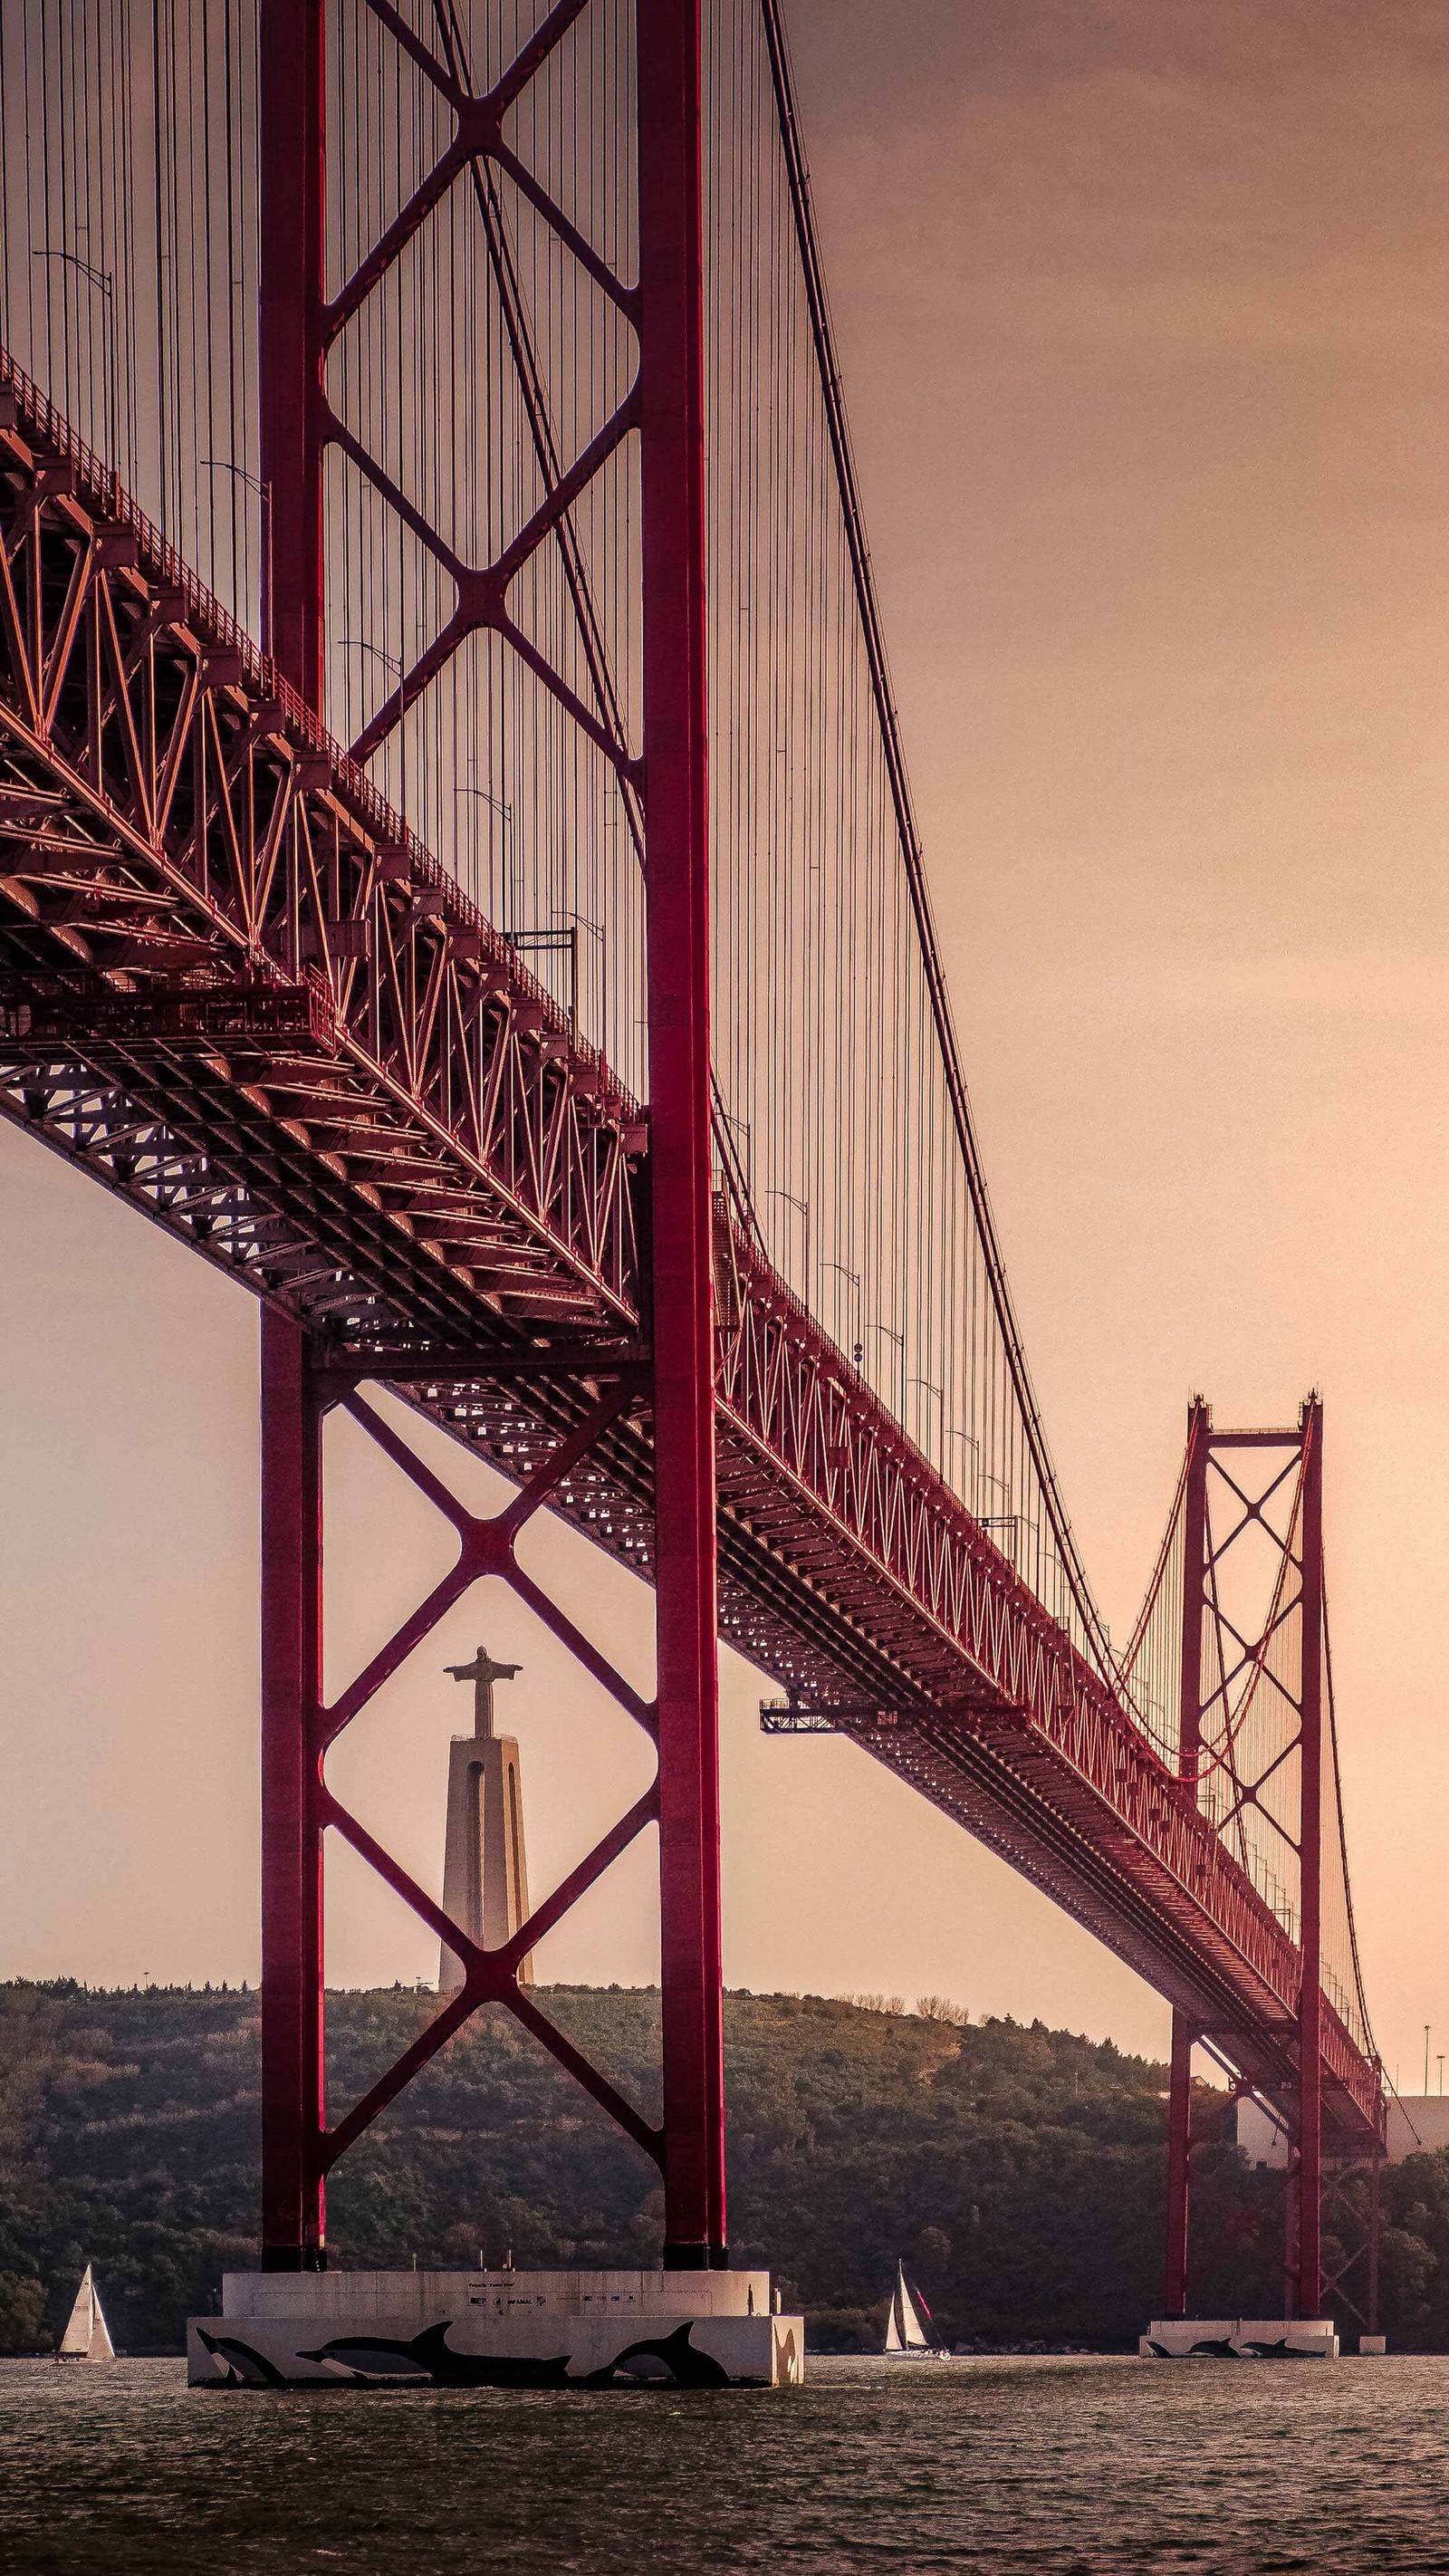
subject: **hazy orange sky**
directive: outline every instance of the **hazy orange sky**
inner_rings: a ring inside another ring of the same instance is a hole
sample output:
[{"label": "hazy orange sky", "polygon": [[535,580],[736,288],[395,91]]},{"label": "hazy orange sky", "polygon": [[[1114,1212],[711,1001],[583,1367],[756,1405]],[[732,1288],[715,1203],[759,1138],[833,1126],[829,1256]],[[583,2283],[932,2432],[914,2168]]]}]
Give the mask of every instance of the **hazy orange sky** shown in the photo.
[{"label": "hazy orange sky", "polygon": [[[1000,1226],[1051,1438],[1098,1593],[1121,1635],[1149,1569],[1195,1387],[1229,1420],[1290,1420],[1311,1383],[1326,1396],[1330,1598],[1350,1840],[1369,1999],[1389,2068],[1417,2089],[1427,2019],[1448,2046],[1444,1625],[1449,1416],[1444,1388],[1449,932],[1444,886],[1449,224],[1449,26],[1442,7],[1273,0],[917,0],[789,0],[800,88],[875,559],[958,1020]],[[256,1316],[251,1301],[9,1130],[0,1130],[7,1510],[3,1605],[10,1712],[2,1972],[114,1979],[256,1975]],[[761,1740],[756,1677],[727,1658],[725,1728],[727,1974],[748,1986],[925,1993],[1164,2047],[1167,2012],[1138,1982],[947,1822],[843,1744]],[[639,1756],[514,1603],[481,1597],[450,1620],[348,1742],[336,1776],[420,1874],[439,1879],[447,1738],[466,1712],[441,1670],[484,1637],[527,1667],[507,1701],[523,1745],[534,1877],[540,1888],[627,1797]],[[433,1569],[437,1540],[385,1468],[340,1441],[333,1485],[333,1639],[350,1666]],[[647,1854],[639,1853],[542,1950],[540,1973],[637,1981],[653,1971]],[[328,1936],[336,1982],[434,1973],[436,1946],[344,1861]],[[539,1558],[617,1611],[636,1664],[644,1630],[628,1581],[563,1532],[539,1532]]]}]

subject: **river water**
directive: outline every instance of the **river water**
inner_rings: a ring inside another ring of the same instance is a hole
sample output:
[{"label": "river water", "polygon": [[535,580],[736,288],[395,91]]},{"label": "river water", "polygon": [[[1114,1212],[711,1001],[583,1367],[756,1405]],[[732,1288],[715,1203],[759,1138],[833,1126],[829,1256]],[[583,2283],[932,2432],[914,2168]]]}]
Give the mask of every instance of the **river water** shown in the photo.
[{"label": "river water", "polygon": [[180,2361],[130,2361],[103,2368],[0,2363],[0,2570],[31,2572],[343,2570],[390,2576],[533,2570],[583,2576],[682,2571],[834,2576],[836,2571],[1083,2571],[1449,2570],[1449,2358],[1311,2365],[1009,2359],[929,2364],[813,2360],[805,2387],[779,2393],[187,2392]]}]

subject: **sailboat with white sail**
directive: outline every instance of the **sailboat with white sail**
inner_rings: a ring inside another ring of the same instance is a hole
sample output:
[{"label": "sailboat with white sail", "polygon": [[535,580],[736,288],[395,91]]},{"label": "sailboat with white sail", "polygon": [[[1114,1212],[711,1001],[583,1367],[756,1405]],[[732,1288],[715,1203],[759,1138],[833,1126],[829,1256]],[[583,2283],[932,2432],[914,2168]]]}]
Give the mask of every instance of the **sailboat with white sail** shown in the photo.
[{"label": "sailboat with white sail", "polygon": [[57,2362],[77,2361],[108,2362],[116,2359],[114,2348],[95,2285],[92,2265],[87,2263],[56,2357]]},{"label": "sailboat with white sail", "polygon": [[918,2291],[913,2295],[906,2281],[903,2264],[898,2261],[896,2285],[892,2296],[883,2350],[885,2355],[898,2358],[949,2359],[947,2348],[936,2335],[928,2306]]}]

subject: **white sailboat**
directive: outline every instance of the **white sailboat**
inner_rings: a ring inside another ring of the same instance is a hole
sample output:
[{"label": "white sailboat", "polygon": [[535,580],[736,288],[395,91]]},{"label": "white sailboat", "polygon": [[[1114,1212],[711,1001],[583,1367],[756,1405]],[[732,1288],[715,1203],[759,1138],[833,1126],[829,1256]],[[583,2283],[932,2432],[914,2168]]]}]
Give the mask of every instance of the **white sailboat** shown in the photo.
[{"label": "white sailboat", "polygon": [[[898,2261],[896,2285],[892,2296],[883,2350],[886,2355],[903,2358],[943,2359],[949,2357],[945,2347],[928,2334],[905,2278],[903,2264]],[[930,2313],[923,2299],[918,2306],[924,2313],[927,2325],[931,2324]]]},{"label": "white sailboat", "polygon": [[88,2263],[55,2359],[59,2362],[72,2361],[108,2362],[116,2357],[95,2285],[92,2266]]}]

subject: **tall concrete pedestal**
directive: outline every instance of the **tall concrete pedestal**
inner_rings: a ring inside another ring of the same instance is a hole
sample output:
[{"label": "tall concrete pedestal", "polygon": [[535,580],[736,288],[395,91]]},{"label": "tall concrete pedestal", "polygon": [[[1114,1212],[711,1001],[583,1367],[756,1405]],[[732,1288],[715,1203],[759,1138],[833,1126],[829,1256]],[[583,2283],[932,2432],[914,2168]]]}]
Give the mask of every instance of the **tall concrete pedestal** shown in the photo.
[{"label": "tall concrete pedestal", "polygon": [[[519,1749],[516,1740],[494,1732],[493,1691],[496,1681],[514,1678],[522,1667],[494,1662],[481,1645],[471,1665],[448,1668],[453,1678],[474,1682],[474,1734],[451,1741],[443,1895],[444,1910],[480,1947],[502,1947],[527,1918],[529,1908]],[[446,1997],[464,1984],[462,1963],[445,1943],[441,1948],[438,1992]],[[532,1983],[532,1958],[525,1958],[518,1969],[520,1983]]]},{"label": "tall concrete pedestal", "polygon": [[1323,2360],[1339,2358],[1339,2340],[1332,2319],[1251,2319],[1209,2320],[1176,2318],[1153,2321],[1149,2333],[1139,2339],[1141,2357],[1199,2359]]},{"label": "tall concrete pedestal", "polygon": [[773,2313],[768,2274],[756,2272],[417,2272],[237,2273],[224,2279],[222,2314],[188,2321],[188,2379],[192,2386],[217,2389],[424,2384],[451,2388],[590,2389],[658,2385],[704,2389],[788,2386],[803,2379],[803,2319]]}]

